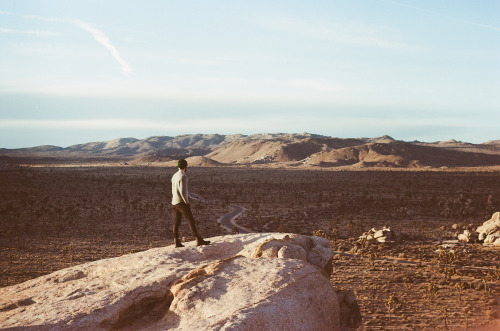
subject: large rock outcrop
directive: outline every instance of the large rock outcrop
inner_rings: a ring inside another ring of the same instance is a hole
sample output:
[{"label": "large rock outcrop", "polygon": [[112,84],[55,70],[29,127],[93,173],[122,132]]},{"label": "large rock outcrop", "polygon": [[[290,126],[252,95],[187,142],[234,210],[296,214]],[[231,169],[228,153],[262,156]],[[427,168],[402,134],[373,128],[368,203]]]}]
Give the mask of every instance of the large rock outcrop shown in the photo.
[{"label": "large rock outcrop", "polygon": [[500,212],[495,212],[492,216],[490,220],[486,221],[480,226],[477,227],[475,233],[467,229],[462,233],[457,235],[458,241],[467,243],[470,242],[480,242],[485,245],[489,245],[500,246]]},{"label": "large rock outcrop", "polygon": [[16,285],[0,289],[0,328],[39,330],[57,329],[62,330],[162,330],[166,329],[189,330],[340,330],[340,312],[337,294],[327,276],[331,270],[332,252],[325,238],[268,233],[264,234],[244,234],[211,238],[213,245],[198,247],[189,242],[185,248],[176,249],[172,246],[152,249],[139,253],[83,264],[62,270]]},{"label": "large rock outcrop", "polygon": [[497,212],[492,215],[491,219],[483,223],[484,224],[480,226],[475,230],[478,234],[478,239],[486,244],[493,244],[496,246],[500,246],[500,212]]}]

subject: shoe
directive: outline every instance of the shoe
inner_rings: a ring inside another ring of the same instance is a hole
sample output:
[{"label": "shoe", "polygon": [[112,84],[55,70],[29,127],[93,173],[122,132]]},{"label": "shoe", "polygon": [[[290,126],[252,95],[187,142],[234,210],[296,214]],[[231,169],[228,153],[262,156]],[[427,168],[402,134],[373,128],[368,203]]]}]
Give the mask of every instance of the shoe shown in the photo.
[{"label": "shoe", "polygon": [[197,239],[197,246],[208,245],[210,244],[210,241],[207,241],[203,239]]},{"label": "shoe", "polygon": [[176,248],[181,247],[185,247],[181,242],[180,240],[176,239],[175,242],[175,246]]}]

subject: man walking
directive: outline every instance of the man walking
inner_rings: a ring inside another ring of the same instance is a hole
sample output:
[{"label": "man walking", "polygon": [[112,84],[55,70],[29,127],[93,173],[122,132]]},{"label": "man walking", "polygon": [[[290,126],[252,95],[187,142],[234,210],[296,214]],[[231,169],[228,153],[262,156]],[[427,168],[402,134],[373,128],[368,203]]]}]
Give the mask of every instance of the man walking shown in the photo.
[{"label": "man walking", "polygon": [[187,161],[183,159],[180,159],[177,164],[179,170],[173,175],[171,180],[172,184],[172,205],[174,213],[174,223],[173,230],[175,242],[175,247],[184,247],[179,238],[178,230],[183,216],[188,222],[190,228],[196,238],[197,246],[204,245],[209,245],[211,241],[206,241],[198,234],[195,221],[191,211],[189,199],[187,169]]}]

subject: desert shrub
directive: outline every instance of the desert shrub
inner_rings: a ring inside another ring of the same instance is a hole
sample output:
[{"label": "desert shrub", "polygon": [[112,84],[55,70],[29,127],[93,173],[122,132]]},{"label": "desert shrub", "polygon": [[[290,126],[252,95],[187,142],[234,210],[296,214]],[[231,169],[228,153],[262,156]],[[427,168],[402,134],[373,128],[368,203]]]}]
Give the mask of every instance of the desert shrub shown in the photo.
[{"label": "desert shrub", "polygon": [[462,281],[460,281],[455,284],[455,288],[457,289],[459,296],[459,300],[461,300],[462,295],[464,288],[465,290],[466,283]]},{"label": "desert shrub", "polygon": [[388,299],[385,303],[385,305],[389,315],[389,325],[393,324],[392,323],[392,316],[401,305],[401,304],[399,300],[396,296],[392,295],[390,295]]},{"label": "desert shrub", "polygon": [[491,294],[492,290],[492,289],[489,283],[490,275],[486,274],[485,274],[482,279],[483,284],[483,288],[486,293]]},{"label": "desert shrub", "polygon": [[484,278],[488,278],[487,279],[492,281],[496,281],[500,280],[500,266],[496,265],[493,269],[490,269],[488,273],[485,273]]},{"label": "desert shrub", "polygon": [[450,280],[452,276],[456,274],[456,271],[454,265],[458,261],[459,257],[458,253],[453,250],[440,249],[438,255],[433,259],[439,266],[444,276],[446,281]]},{"label": "desert shrub", "polygon": [[371,252],[373,253],[369,253],[368,256],[369,261],[371,269],[375,269],[375,263],[378,256],[379,255],[375,252]]},{"label": "desert shrub", "polygon": [[465,325],[465,330],[468,330],[469,328],[469,321],[471,314],[471,307],[468,305],[462,309],[463,315],[464,313]]},{"label": "desert shrub", "polygon": [[428,283],[426,288],[425,289],[425,294],[426,298],[428,298],[430,302],[433,302],[436,296],[437,296],[438,288],[436,284],[432,283]]},{"label": "desert shrub", "polygon": [[319,229],[312,232],[313,236],[323,237],[324,238],[328,239],[328,236],[327,235],[323,230]]},{"label": "desert shrub", "polygon": [[448,316],[449,316],[446,306],[445,308],[444,306],[440,308],[440,313],[442,321],[443,319],[445,329],[448,330]]},{"label": "desert shrub", "polygon": [[371,307],[372,312],[374,312],[375,302],[376,297],[377,293],[380,290],[381,286],[375,283],[371,283],[369,287],[369,292]]},{"label": "desert shrub", "polygon": [[332,228],[330,232],[330,239],[335,240],[338,238],[338,231],[339,233],[338,229],[334,228]]}]

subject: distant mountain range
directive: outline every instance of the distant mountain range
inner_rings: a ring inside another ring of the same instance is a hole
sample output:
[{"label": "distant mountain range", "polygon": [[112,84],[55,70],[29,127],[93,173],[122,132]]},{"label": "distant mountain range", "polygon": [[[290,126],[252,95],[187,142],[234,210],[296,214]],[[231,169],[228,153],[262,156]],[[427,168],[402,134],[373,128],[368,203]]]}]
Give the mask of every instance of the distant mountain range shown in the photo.
[{"label": "distant mountain range", "polygon": [[94,142],[70,146],[65,148],[54,146],[41,146],[17,149],[0,149],[0,154],[3,159],[33,158],[76,160],[97,159],[120,160],[132,163],[148,163],[171,162],[180,158],[190,158],[190,164],[196,166],[235,165],[244,165],[292,167],[352,167],[356,168],[377,167],[415,168],[430,167],[467,167],[500,166],[500,140],[479,144],[473,144],[453,140],[429,143],[416,141],[410,142],[395,140],[388,136],[373,138],[337,138],[306,133],[300,134],[276,133],[278,134],[232,135],[206,134],[182,135],[173,137],[157,136],[144,139],[122,138],[101,142]]}]

